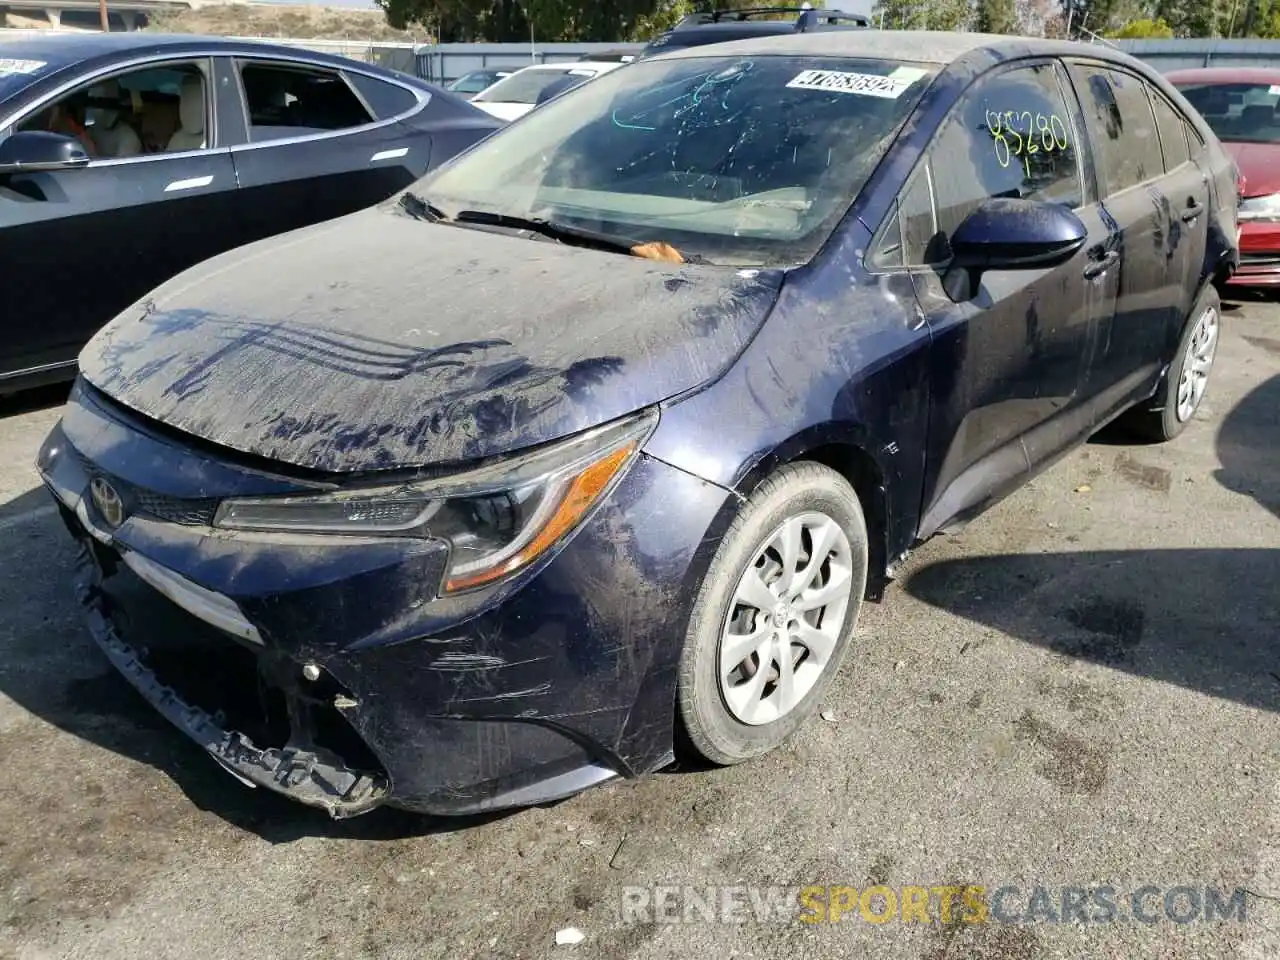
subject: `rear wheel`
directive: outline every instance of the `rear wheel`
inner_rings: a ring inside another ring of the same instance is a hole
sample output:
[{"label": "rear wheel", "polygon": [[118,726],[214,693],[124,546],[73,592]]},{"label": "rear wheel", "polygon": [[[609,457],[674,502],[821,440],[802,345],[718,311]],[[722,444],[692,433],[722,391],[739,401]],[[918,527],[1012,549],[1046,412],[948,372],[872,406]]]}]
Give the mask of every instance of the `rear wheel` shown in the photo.
[{"label": "rear wheel", "polygon": [[838,473],[814,462],[785,465],[753,493],[725,536],[700,589],[682,657],[678,704],[685,731],[696,751],[712,763],[730,765],[767,753],[783,742],[813,713],[838,671],[855,628],[867,582],[868,540],[864,515],[855,491]]},{"label": "rear wheel", "polygon": [[1124,419],[1122,424],[1145,439],[1160,442],[1173,439],[1184,430],[1199,408],[1206,392],[1216,355],[1221,332],[1221,303],[1219,294],[1212,285],[1208,285],[1197,300],[1184,329],[1177,353],[1151,404],[1131,411]]}]

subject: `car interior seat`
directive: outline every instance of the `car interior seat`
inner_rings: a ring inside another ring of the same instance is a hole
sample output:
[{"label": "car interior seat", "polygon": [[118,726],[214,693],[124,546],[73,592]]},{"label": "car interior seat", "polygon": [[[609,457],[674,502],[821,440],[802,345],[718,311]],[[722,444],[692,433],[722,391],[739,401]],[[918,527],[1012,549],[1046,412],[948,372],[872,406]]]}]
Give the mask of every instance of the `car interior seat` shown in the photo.
[{"label": "car interior seat", "polygon": [[196,76],[186,76],[182,81],[179,105],[180,128],[173,134],[168,143],[167,150],[171,152],[203,149],[206,145],[205,122],[205,105],[203,80]]},{"label": "car interior seat", "polygon": [[1252,104],[1244,108],[1238,124],[1241,134],[1246,135],[1269,130],[1274,122],[1275,118],[1275,111],[1273,107],[1267,104]]},{"label": "car interior seat", "polygon": [[142,141],[137,131],[123,115],[121,86],[117,80],[110,78],[89,91],[90,101],[96,104],[97,118],[90,131],[91,136],[98,147],[100,156],[116,158],[134,156],[142,152]]}]

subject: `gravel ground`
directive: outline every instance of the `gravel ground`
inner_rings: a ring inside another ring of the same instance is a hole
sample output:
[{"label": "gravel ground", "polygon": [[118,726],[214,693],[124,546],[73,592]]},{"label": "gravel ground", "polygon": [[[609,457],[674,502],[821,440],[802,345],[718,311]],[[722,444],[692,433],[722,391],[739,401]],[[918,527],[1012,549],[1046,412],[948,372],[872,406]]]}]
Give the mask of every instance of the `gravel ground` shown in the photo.
[{"label": "gravel ground", "polygon": [[[81,628],[68,585],[71,550],[30,465],[61,398],[48,392],[0,407],[0,756],[8,760],[0,808],[0,957],[188,958],[301,957],[832,957],[990,960],[1278,957],[1280,884],[1280,304],[1256,299],[1230,310],[1214,382],[1198,420],[1177,442],[1156,448],[1093,442],[957,535],[926,544],[882,605],[867,608],[857,646],[823,711],[785,750],[734,770],[672,772],[587,793],[558,805],[480,821],[438,822],[385,811],[342,824],[237,784],[155,715],[104,663]],[[1026,914],[1037,886],[1060,911],[1064,888],[1114,887],[1120,918],[1116,923],[1057,921],[964,923],[868,923],[854,905],[839,923],[807,923],[753,915],[774,886],[1017,887],[1003,902],[1004,916]],[[1178,886],[1249,889],[1241,920],[1175,922],[1164,915],[1162,893]],[[662,902],[663,885],[723,896],[735,886],[744,905],[738,915],[708,919],[684,893]],[[1160,888],[1144,901],[1156,923],[1130,921],[1130,895],[1148,885]],[[577,946],[555,946],[555,932],[573,926],[586,936]],[[645,900],[668,903],[669,914],[643,910]]]}]

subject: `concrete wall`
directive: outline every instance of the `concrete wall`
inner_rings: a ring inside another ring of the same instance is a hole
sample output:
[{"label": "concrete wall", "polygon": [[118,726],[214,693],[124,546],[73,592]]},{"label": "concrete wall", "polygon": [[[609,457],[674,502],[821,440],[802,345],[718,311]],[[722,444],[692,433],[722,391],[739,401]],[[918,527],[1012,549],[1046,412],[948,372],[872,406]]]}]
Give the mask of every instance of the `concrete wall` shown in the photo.
[{"label": "concrete wall", "polygon": [[639,43],[532,43],[455,43],[417,47],[415,71],[419,77],[437,83],[448,83],[471,71],[487,68],[501,68],[518,69],[534,63],[542,63],[579,60],[593,53],[626,51],[637,52],[644,46]]},{"label": "concrete wall", "polygon": [[1236,67],[1247,66],[1280,68],[1280,40],[1255,40],[1193,39],[1189,40],[1134,40],[1112,41],[1116,46],[1145,61],[1162,72],[1178,69],[1209,66],[1222,67]]}]

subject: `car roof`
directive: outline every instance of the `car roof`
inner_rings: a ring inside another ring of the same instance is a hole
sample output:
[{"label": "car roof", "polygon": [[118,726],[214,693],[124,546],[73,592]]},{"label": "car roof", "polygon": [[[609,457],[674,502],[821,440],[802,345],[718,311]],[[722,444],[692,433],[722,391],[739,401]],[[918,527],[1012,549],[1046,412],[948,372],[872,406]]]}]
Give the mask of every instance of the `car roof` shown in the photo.
[{"label": "car roof", "polygon": [[[356,66],[378,74],[391,74],[386,68],[300,47],[253,39],[237,40],[224,37],[195,34],[162,34],[139,31],[112,33],[89,32],[81,33],[42,33],[0,41],[0,53],[4,58],[40,60],[49,64],[51,68],[60,69],[85,61],[97,60],[121,54],[162,53],[169,50],[178,53],[188,49],[218,49],[229,53],[262,54],[267,53],[303,58],[340,68]],[[397,79],[421,86],[425,85],[412,75],[396,74]]]},{"label": "car roof", "polygon": [[1132,57],[1119,50],[1101,45],[993,34],[940,31],[892,31],[854,27],[848,30],[829,30],[736,40],[712,46],[680,47],[656,56],[664,58],[693,58],[720,55],[728,56],[757,55],[849,57],[908,61],[946,65],[975,52],[988,51],[1003,59],[1019,56],[1048,55],[1080,55],[1129,64],[1138,63]]},{"label": "car roof", "polygon": [[[706,23],[694,23],[673,28],[668,34],[673,40],[683,41],[694,36],[713,36],[729,33],[736,33],[746,36],[757,34],[770,36],[797,32],[794,20],[777,21],[747,20],[723,20],[718,22]],[[845,24],[818,24],[810,28],[813,33],[837,28],[852,29],[866,29],[851,21]]]},{"label": "car roof", "polygon": [[624,65],[618,62],[609,61],[599,62],[579,60],[567,60],[548,63],[533,64],[517,68],[506,68],[510,74],[529,72],[546,72],[550,71],[565,72],[571,72],[575,70],[609,70],[616,69]]},{"label": "car roof", "polygon": [[[533,72],[553,70],[558,70],[560,71],[569,70],[580,66],[585,62],[576,60],[568,60],[548,63],[531,64],[521,67],[511,69],[511,73],[524,72]],[[586,66],[590,67],[592,64],[586,62]]]},{"label": "car roof", "polygon": [[1164,74],[1165,78],[1171,82],[1179,82],[1192,81],[1211,84],[1218,83],[1280,83],[1280,68],[1250,67],[1212,67],[1210,68],[1191,68],[1169,71]]}]

